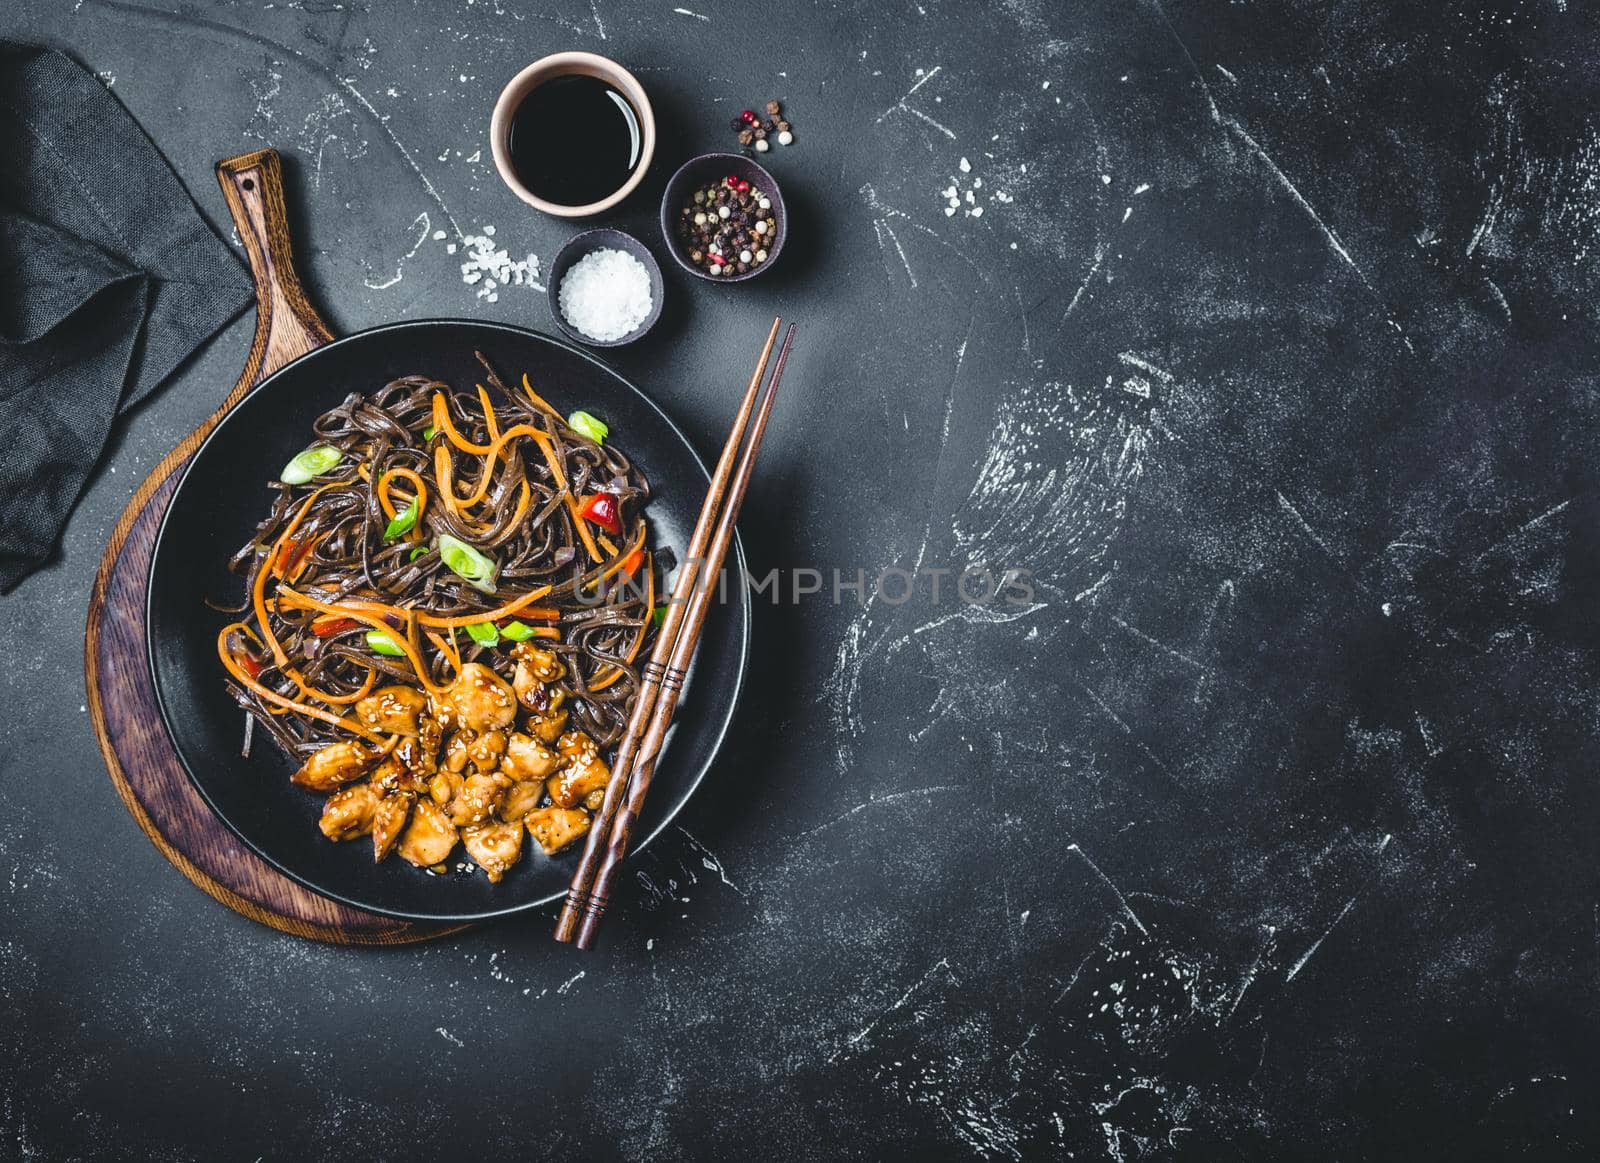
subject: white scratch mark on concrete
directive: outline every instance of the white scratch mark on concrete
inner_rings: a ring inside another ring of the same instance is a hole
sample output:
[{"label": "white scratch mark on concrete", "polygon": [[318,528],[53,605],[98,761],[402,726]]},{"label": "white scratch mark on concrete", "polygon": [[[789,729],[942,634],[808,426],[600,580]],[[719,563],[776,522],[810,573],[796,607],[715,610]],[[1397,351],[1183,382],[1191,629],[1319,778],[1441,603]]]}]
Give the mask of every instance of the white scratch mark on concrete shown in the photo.
[{"label": "white scratch mark on concrete", "polygon": [[[1327,930],[1312,943],[1286,974],[1285,981],[1292,981],[1300,972],[1344,918],[1350,913],[1356,904],[1360,894],[1358,893],[1351,898],[1329,926]],[[1386,834],[1377,847],[1375,854],[1381,856],[1392,840],[1392,834]]]},{"label": "white scratch mark on concrete", "polygon": [[581,970],[566,981],[555,990],[558,995],[566,995],[575,985],[575,984],[586,976],[586,971]]},{"label": "white scratch mark on concrete", "polygon": [[[957,980],[950,968],[948,959],[942,957],[932,966],[893,1003],[859,1031],[846,1039],[846,1046],[856,1046],[863,1040],[887,1017],[904,1007],[916,993],[920,989],[942,968],[953,983]],[[830,1057],[830,1061],[836,1060],[843,1048]]]},{"label": "white scratch mark on concrete", "polygon": [[795,840],[804,840],[830,828],[868,809],[913,798],[925,799],[935,794],[946,792],[961,792],[969,789],[956,785],[932,785],[879,796],[873,796],[838,816],[798,835]]},{"label": "white scratch mark on concrete", "polygon": [[1279,491],[1274,491],[1281,508],[1292,517],[1308,538],[1334,562],[1342,567],[1342,561],[1306,520],[1295,506]]},{"label": "white scratch mark on concrete", "polygon": [[1476,565],[1525,532],[1538,526],[1568,508],[1571,503],[1570,499],[1554,506],[1516,528],[1493,543],[1473,560]]},{"label": "white scratch mark on concrete", "polygon": [[398,261],[394,276],[382,282],[374,282],[370,279],[364,279],[364,286],[374,290],[384,290],[402,281],[405,262],[414,257],[428,237],[431,224],[427,212],[423,210],[413,222],[413,227],[421,227],[415,244]]},{"label": "white scratch mark on concrete", "polygon": [[1124,912],[1142,934],[1149,937],[1149,932],[1145,925],[1133,910],[1122,892],[1075,841],[1068,846],[1069,850],[1076,853],[1093,872],[1096,876],[1115,896]]}]

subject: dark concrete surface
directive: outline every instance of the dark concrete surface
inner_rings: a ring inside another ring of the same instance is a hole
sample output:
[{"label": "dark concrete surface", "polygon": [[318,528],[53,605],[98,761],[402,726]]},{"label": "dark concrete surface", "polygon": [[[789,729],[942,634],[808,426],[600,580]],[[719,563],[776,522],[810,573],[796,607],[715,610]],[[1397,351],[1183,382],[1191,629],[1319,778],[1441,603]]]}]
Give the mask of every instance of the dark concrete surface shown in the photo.
[{"label": "dark concrete surface", "polygon": [[667,262],[669,310],[647,342],[607,357],[713,448],[763,322],[779,310],[804,326],[744,531],[754,569],[1031,569],[1031,602],[966,608],[922,585],[904,604],[813,598],[760,610],[751,692],[724,758],[669,838],[639,861],[600,951],[585,957],[553,944],[539,915],[423,947],[382,951],[321,948],[252,925],[190,887],[139,834],[111,792],[84,711],[80,656],[87,589],[111,524],[139,480],[231,385],[249,342],[241,319],[126,425],[67,531],[61,557],[0,604],[0,1156],[41,1159],[681,1157],[1590,1158],[1600,1144],[1595,1041],[1600,1029],[1594,458],[1600,241],[1600,37],[1582,3],[1408,5],[1137,2],[751,6],[718,0],[189,3],[14,0],[0,9],[0,33],[57,42],[100,71],[215,217],[214,160],[269,143],[286,152],[304,276],[336,329],[447,314],[549,326],[544,295],[524,286],[481,300],[446,247],[471,234],[547,261],[572,228],[525,211],[494,177],[484,134],[494,93],[518,66],[551,50],[591,48],[629,63],[656,99],[664,135],[650,183],[612,222],[656,243],[654,196],[679,158],[728,143],[727,117],[772,95],[786,101],[798,142],[769,156],[794,213],[783,266],[741,288],[694,284]]}]

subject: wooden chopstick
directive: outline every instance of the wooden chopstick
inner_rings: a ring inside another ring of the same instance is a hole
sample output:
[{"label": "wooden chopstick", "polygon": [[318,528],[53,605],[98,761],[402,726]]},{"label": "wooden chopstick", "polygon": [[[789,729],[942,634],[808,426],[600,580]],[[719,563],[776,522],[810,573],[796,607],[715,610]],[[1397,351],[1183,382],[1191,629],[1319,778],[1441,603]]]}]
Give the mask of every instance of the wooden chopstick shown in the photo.
[{"label": "wooden chopstick", "polygon": [[672,645],[670,660],[663,669],[653,656],[645,670],[655,670],[661,688],[636,751],[623,802],[616,810],[603,860],[581,905],[575,942],[580,949],[591,949],[600,920],[608,907],[612,883],[625,856],[633,825],[643,808],[656,765],[702,631],[714,588],[712,583],[725,559],[797,327],[791,322],[777,356],[772,376],[751,427],[748,441],[729,487],[703,571],[707,584],[692,589],[682,627]]},{"label": "wooden chopstick", "polygon": [[573,939],[593,881],[602,863],[613,821],[623,800],[640,738],[653,710],[661,687],[661,677],[666,671],[704,561],[751,412],[767,368],[782,318],[775,317],[712,477],[654,647],[642,675],[632,714],[614,759],[603,802],[591,826],[579,866],[575,872],[555,930],[555,939],[567,943]]}]

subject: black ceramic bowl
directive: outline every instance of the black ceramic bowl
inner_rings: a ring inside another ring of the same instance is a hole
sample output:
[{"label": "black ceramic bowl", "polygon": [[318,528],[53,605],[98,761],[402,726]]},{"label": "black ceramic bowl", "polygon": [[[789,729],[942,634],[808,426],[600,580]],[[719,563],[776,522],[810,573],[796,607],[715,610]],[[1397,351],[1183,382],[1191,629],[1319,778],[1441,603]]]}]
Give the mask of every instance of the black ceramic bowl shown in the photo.
[{"label": "black ceramic bowl", "polygon": [[[491,323],[445,320],[401,323],[359,333],[322,346],[269,377],[224,417],[191,459],[161,524],[150,568],[146,641],[162,718],[191,780],[222,820],[263,859],[311,889],[365,911],[429,921],[466,922],[526,909],[560,899],[573,876],[581,845],[546,858],[535,844],[497,886],[481,875],[430,875],[393,857],[375,865],[369,843],[330,844],[317,829],[322,799],[293,786],[288,779],[296,766],[258,730],[250,757],[240,757],[243,715],[228,693],[216,650],[216,632],[234,616],[216,612],[206,601],[234,602],[244,583],[225,566],[232,547],[245,541],[276,495],[269,487],[290,451],[304,447],[312,421],[354,390],[368,391],[400,375],[422,374],[460,385],[482,380],[479,351],[513,384],[525,373],[557,407],[591,409],[610,425],[613,436],[656,490],[646,510],[652,544],[684,560],[710,477],[687,438],[650,399],[588,353],[536,333]],[[750,602],[744,585],[729,585],[727,606],[712,609],[632,846],[636,850],[665,827],[699,784],[732,721],[747,656]],[[735,578],[746,568],[742,552],[727,567]],[[451,864],[465,861],[458,848]]]},{"label": "black ceramic bowl", "polygon": [[[559,249],[550,269],[548,281],[548,298],[555,325],[569,338],[584,345],[600,347],[613,347],[628,344],[643,336],[658,320],[662,311],[664,284],[659,265],[649,251],[639,240],[624,232],[609,228],[599,228],[576,235]],[[600,249],[619,250],[631,254],[643,264],[649,276],[652,304],[651,312],[637,328],[618,339],[602,340],[587,335],[568,322],[560,307],[560,286],[569,269],[587,254]]]},{"label": "black ceramic bowl", "polygon": [[[681,267],[698,277],[717,283],[733,283],[753,279],[775,265],[787,235],[787,215],[780,189],[770,173],[752,160],[740,154],[712,153],[693,158],[678,169],[666,186],[660,213],[660,224],[668,250]],[[766,247],[768,254],[766,261],[741,274],[713,276],[690,261],[678,230],[679,213],[684,206],[691,203],[695,189],[716,184],[729,175],[745,180],[771,200],[776,226],[772,237]]]}]

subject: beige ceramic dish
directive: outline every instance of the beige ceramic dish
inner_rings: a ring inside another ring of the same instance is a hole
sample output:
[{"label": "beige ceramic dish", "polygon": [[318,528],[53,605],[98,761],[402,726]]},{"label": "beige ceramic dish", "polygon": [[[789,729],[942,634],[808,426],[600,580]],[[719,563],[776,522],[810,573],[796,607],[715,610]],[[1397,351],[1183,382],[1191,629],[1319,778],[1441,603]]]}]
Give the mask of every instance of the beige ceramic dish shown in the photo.
[{"label": "beige ceramic dish", "polygon": [[[521,200],[550,215],[566,218],[581,218],[598,214],[617,206],[641,183],[650,165],[656,141],[656,126],[653,111],[646,93],[635,77],[618,63],[596,54],[575,51],[559,53],[541,58],[520,71],[505,87],[494,106],[490,128],[492,156],[501,178]],[[508,146],[509,130],[513,114],[532,89],[551,79],[569,75],[595,76],[621,92],[632,105],[640,121],[641,147],[639,162],[626,182],[608,197],[588,204],[575,206],[552,203],[533,194],[520,182],[512,166]]]}]

